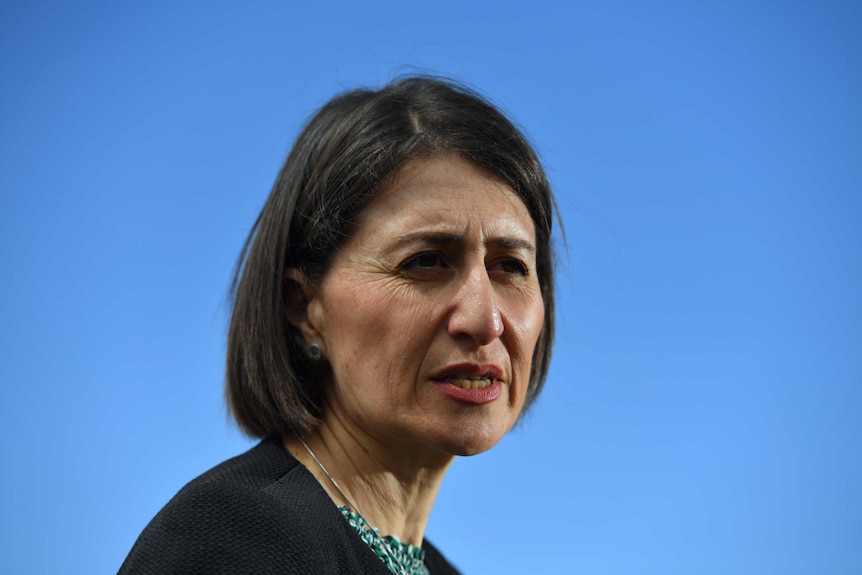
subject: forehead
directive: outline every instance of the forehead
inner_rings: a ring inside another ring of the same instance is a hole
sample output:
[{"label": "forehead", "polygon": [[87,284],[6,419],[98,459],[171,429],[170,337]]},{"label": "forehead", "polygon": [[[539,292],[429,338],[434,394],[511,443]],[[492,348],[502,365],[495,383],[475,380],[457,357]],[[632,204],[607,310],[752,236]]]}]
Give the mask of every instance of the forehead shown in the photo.
[{"label": "forehead", "polygon": [[375,198],[362,215],[360,230],[381,234],[384,230],[428,228],[458,231],[465,226],[478,225],[486,232],[513,234],[533,243],[535,234],[532,220],[524,203],[510,187],[492,174],[459,157],[445,157],[412,160],[397,175]]}]

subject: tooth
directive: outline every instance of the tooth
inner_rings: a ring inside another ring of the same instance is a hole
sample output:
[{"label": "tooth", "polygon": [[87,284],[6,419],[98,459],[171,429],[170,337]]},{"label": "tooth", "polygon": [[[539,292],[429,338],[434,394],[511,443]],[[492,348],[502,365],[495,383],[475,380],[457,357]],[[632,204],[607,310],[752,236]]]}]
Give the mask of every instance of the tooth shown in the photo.
[{"label": "tooth", "polygon": [[490,376],[461,376],[453,375],[444,377],[443,380],[464,390],[471,390],[484,389],[492,383],[493,378]]}]

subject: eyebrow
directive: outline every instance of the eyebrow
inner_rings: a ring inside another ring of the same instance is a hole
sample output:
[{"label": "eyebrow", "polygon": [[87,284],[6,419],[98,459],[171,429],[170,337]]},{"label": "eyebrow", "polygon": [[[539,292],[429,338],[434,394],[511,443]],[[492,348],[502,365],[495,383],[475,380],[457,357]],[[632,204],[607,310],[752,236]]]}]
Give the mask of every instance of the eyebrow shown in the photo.
[{"label": "eyebrow", "polygon": [[[424,243],[444,247],[456,246],[465,243],[462,235],[449,232],[417,231],[407,233],[397,237],[394,244],[395,248],[416,243]],[[524,239],[511,236],[494,236],[486,239],[486,244],[499,249],[518,251],[524,251],[532,254],[536,252],[535,245]]]}]

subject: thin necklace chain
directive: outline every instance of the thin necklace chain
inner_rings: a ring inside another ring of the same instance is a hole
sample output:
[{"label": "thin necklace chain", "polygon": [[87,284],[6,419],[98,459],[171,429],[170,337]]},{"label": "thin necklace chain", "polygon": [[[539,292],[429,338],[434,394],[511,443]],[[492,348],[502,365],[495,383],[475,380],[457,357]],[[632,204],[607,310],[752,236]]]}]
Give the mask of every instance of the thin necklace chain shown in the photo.
[{"label": "thin necklace chain", "polygon": [[337,482],[307,444],[301,436],[299,440],[307,452],[334,487],[344,499],[363,519],[365,524],[366,530],[382,543],[383,548],[390,560],[394,562],[401,574],[407,574],[407,568],[399,559],[395,554],[386,538],[380,535],[376,529],[372,528],[359,508],[346,494],[341,488]]},{"label": "thin necklace chain", "polygon": [[337,482],[310,448],[301,436],[299,440],[310,456],[339,493],[352,508],[358,513],[364,517],[364,515],[358,507],[346,494],[341,488]]}]

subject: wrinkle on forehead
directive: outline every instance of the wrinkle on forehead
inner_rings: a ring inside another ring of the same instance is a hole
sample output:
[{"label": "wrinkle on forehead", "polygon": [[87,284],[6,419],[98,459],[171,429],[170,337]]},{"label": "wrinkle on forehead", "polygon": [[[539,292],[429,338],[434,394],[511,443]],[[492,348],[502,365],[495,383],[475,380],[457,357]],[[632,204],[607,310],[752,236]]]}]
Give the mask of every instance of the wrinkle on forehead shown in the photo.
[{"label": "wrinkle on forehead", "polygon": [[[507,223],[511,222],[513,229],[522,227],[519,222],[524,215],[532,225],[532,229],[526,230],[530,236],[522,241],[530,243],[535,236],[534,224],[522,199],[504,182],[494,174],[459,156],[421,158],[410,161],[374,199],[360,218],[360,228],[368,224],[379,230],[393,221],[393,216],[397,215],[401,223],[419,229],[444,233],[467,233],[477,220],[492,223],[494,229],[481,229],[482,235],[491,238],[499,235],[504,238],[511,235],[511,230],[501,234],[503,230],[510,227]],[[493,193],[493,201],[472,204],[468,211],[454,212],[436,201],[440,195],[450,197],[453,191],[469,195],[476,192]],[[414,192],[416,187],[423,187],[423,195],[417,198]],[[409,209],[405,209],[405,203],[409,203]],[[534,245],[530,251],[536,251]]]}]

